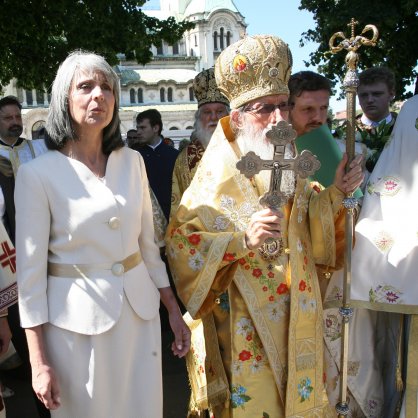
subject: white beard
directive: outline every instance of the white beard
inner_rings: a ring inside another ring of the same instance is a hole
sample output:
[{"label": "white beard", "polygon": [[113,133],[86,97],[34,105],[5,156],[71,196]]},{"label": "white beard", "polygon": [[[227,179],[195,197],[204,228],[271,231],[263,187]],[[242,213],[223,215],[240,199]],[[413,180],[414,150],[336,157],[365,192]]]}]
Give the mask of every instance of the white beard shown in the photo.
[{"label": "white beard", "polygon": [[195,133],[196,137],[203,146],[206,149],[208,145],[213,134],[214,130],[212,130],[204,129],[200,120],[198,118],[195,123]]},{"label": "white beard", "polygon": [[[239,129],[236,135],[236,141],[243,155],[245,155],[249,152],[252,151],[264,160],[272,160],[274,152],[274,145],[269,142],[265,135],[269,128],[261,129],[256,129],[253,124],[245,123],[244,119],[244,127]],[[294,195],[295,191],[295,180],[296,180],[294,172],[290,170],[282,170],[281,186],[280,189],[286,196],[290,197]],[[270,187],[271,174],[271,170],[263,170],[255,176],[261,183],[264,187],[264,192],[268,191]],[[293,158],[292,145],[287,145],[285,152],[285,158]]]}]

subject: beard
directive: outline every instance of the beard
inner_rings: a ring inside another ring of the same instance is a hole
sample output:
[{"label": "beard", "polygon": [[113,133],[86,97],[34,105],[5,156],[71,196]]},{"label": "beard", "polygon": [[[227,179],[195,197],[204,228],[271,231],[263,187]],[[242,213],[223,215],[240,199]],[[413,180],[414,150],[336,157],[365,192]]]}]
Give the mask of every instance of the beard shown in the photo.
[{"label": "beard", "polygon": [[206,149],[209,143],[217,124],[213,126],[210,127],[214,129],[210,129],[204,128],[200,119],[197,119],[195,123],[195,135],[204,148],[205,149]]},{"label": "beard", "polygon": [[[257,155],[263,160],[272,160],[274,153],[274,145],[267,139],[266,134],[270,128],[258,128],[250,123],[246,123],[244,118],[243,125],[236,134],[236,140],[242,154],[245,155],[251,151]],[[290,170],[282,170],[282,175],[281,180],[280,191],[288,197],[292,197],[295,192],[296,177],[294,172]],[[270,188],[272,170],[261,170],[255,177],[256,181],[262,184],[264,188],[263,192],[267,192]],[[285,153],[285,158],[291,158],[294,156],[292,144],[286,146]]]}]

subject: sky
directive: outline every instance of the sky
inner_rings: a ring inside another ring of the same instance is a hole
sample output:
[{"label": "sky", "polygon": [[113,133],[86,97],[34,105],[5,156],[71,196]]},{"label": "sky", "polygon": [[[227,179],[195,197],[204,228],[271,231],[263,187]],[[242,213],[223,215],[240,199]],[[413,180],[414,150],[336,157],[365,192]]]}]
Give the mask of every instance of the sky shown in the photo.
[{"label": "sky", "polygon": [[[317,49],[317,44],[312,42],[308,43],[303,47],[300,47],[299,42],[303,32],[315,28],[315,23],[313,18],[313,14],[305,10],[299,10],[300,0],[233,0],[234,4],[244,17],[247,24],[247,32],[249,35],[260,34],[269,34],[278,36],[288,43],[292,52],[294,64],[291,72],[297,72],[303,70],[317,71],[314,66],[305,66],[304,61],[309,61],[309,54]],[[331,97],[330,102],[330,106],[334,113],[346,109],[346,103],[344,99],[338,101],[336,97]],[[148,0],[146,4],[146,8],[158,8],[159,4],[159,0]],[[339,95],[341,84],[336,84],[337,93],[335,96]],[[408,90],[412,91],[413,87],[412,84]]]}]

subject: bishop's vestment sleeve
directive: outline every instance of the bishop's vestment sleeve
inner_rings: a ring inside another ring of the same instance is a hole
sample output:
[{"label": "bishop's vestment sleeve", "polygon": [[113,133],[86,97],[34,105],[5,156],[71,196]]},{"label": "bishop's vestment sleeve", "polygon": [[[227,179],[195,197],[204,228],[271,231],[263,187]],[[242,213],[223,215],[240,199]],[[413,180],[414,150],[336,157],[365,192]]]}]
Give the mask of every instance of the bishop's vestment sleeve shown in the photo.
[{"label": "bishop's vestment sleeve", "polygon": [[193,318],[201,317],[212,310],[218,297],[227,290],[231,282],[239,259],[250,253],[245,244],[245,232],[208,232],[199,218],[196,208],[188,211],[181,207],[170,223],[166,234],[167,255],[178,294]]},{"label": "bishop's vestment sleeve", "polygon": [[47,195],[40,178],[35,170],[33,170],[30,164],[22,164],[17,175],[15,193],[16,215],[16,245],[17,263],[18,295],[21,325],[25,328],[32,327],[48,322],[47,277],[48,249],[51,217]]},{"label": "bishop's vestment sleeve", "polygon": [[332,185],[318,193],[315,186],[311,196],[309,206],[309,220],[313,254],[316,264],[327,267],[327,270],[332,271],[340,269],[344,261],[345,231],[345,210],[342,204],[345,195],[336,186]]}]

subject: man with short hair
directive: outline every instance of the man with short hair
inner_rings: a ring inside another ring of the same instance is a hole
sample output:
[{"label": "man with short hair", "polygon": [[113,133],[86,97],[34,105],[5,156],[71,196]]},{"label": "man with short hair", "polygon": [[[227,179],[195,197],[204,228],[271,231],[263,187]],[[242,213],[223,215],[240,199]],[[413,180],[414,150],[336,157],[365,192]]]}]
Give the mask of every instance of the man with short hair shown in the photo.
[{"label": "man with short hair", "polygon": [[194,94],[198,102],[198,109],[195,115],[195,122],[190,144],[181,151],[176,161],[173,174],[172,191],[171,210],[170,217],[174,214],[177,209],[184,191],[188,188],[195,173],[206,148],[217,125],[219,120],[229,114],[229,102],[221,93],[217,87],[214,74],[214,69],[210,68],[199,73],[194,79],[193,84]]},{"label": "man with short hair", "polygon": [[292,75],[289,80],[289,104],[292,105],[289,116],[290,121],[298,136],[305,134],[321,126],[327,122],[330,94],[331,96],[331,85],[328,79],[321,75],[311,71],[302,71]]},{"label": "man with short hair", "polygon": [[369,149],[369,153],[366,163],[366,168],[371,173],[393,129],[397,114],[394,112],[390,112],[390,105],[395,95],[395,78],[393,72],[389,69],[385,67],[371,67],[359,74],[359,85],[357,91],[360,106],[361,106],[363,113],[357,117],[357,129],[360,133],[361,137],[361,142]]},{"label": "man with short hair", "polygon": [[[241,157],[251,151],[263,159],[271,161],[275,150],[266,135],[272,126],[287,120],[289,114],[288,89],[292,58],[287,44],[277,37],[265,35],[246,36],[222,51],[215,65],[215,77],[220,90],[230,101],[231,115],[220,120],[190,185],[183,195],[178,211],[172,217],[166,235],[168,257],[178,293],[193,319],[191,323],[193,347],[188,358],[190,380],[197,413],[210,407],[215,417],[256,417],[327,416],[331,414],[323,385],[323,343],[321,302],[314,263],[334,265],[338,256],[335,241],[335,221],[345,214],[341,204],[343,198],[360,184],[363,177],[359,159],[354,160],[348,173],[344,174],[345,159],[338,167],[334,184],[321,192],[314,191],[308,180],[297,179],[293,172],[285,171],[280,190],[290,199],[276,210],[261,207],[259,199],[270,187],[270,175],[266,170],[247,178],[236,166]],[[293,157],[291,147],[287,147],[285,158]]]},{"label": "man with short hair", "polygon": [[179,152],[174,148],[164,143],[161,133],[163,126],[161,115],[156,109],[150,109],[138,114],[136,119],[138,140],[136,144],[130,147],[141,153],[145,163],[148,179],[151,187],[160,205],[166,219],[169,219],[171,203],[171,198],[172,176],[175,162]]},{"label": "man with short hair", "polygon": [[[23,131],[23,124],[21,111],[22,107],[18,99],[13,96],[7,96],[0,99],[0,156],[7,160],[11,167],[10,173],[0,169],[0,193],[4,194],[5,212],[3,218],[3,222],[13,246],[15,242],[15,214],[14,195],[15,177],[20,165],[29,161],[45,152],[47,150],[43,139],[34,140],[30,140],[20,137]],[[23,367],[24,376],[30,384],[31,383],[29,356],[25,333],[21,327],[18,309],[18,305],[16,304],[8,308],[8,321],[13,335],[12,340],[17,351],[23,362]],[[49,417],[50,413],[32,391],[40,417]]]},{"label": "man with short hair", "polygon": [[137,143],[138,139],[137,130],[135,129],[129,129],[126,134],[126,145],[131,148]]}]

